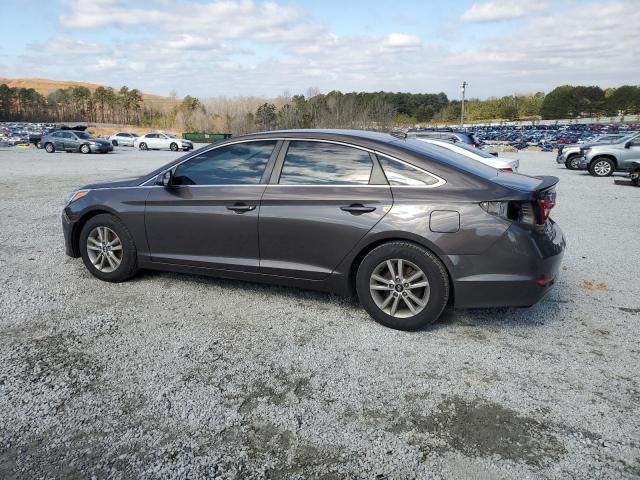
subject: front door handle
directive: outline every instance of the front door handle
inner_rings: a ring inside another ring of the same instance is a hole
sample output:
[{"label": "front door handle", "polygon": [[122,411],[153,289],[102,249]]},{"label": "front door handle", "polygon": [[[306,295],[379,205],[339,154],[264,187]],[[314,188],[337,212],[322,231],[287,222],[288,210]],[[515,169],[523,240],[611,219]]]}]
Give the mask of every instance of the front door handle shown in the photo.
[{"label": "front door handle", "polygon": [[235,211],[237,213],[242,213],[250,211],[252,211],[257,207],[254,205],[247,205],[243,203],[236,203],[236,204],[225,207],[229,210]]},{"label": "front door handle", "polygon": [[359,214],[372,212],[376,210],[376,207],[368,207],[361,204],[352,204],[348,206],[343,206],[339,208],[343,211],[345,211],[351,213],[355,215]]}]

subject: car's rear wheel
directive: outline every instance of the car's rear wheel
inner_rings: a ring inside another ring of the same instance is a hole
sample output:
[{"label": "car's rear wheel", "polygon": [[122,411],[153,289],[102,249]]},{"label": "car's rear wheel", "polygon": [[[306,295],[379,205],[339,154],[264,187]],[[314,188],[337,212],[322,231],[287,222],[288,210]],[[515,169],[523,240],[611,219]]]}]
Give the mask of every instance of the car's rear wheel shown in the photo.
[{"label": "car's rear wheel", "polygon": [[432,253],[423,247],[407,242],[395,241],[378,246],[366,255],[359,266],[356,277],[356,288],[360,302],[368,313],[378,322],[388,327],[404,330],[414,330],[435,322],[439,317],[447,303],[449,295],[449,282],[447,273],[441,261]]},{"label": "car's rear wheel", "polygon": [[117,140],[113,140],[112,143],[113,146],[118,146],[118,142]]},{"label": "car's rear wheel", "polygon": [[83,144],[80,148],[80,152],[84,154],[87,154],[91,152],[91,150],[88,144]]},{"label": "car's rear wheel", "polygon": [[53,153],[55,152],[55,148],[53,144],[51,143],[46,143],[44,148],[47,153]]},{"label": "car's rear wheel", "polygon": [[178,146],[177,143],[174,142],[170,144],[170,149],[175,152],[176,151],[178,150]]},{"label": "car's rear wheel", "polygon": [[570,170],[578,170],[579,168],[579,162],[580,156],[578,155],[573,155],[569,157],[568,158],[565,163],[565,167]]},{"label": "car's rear wheel", "polygon": [[42,144],[40,140],[38,140],[35,145],[36,145],[36,148],[41,149],[43,148]]},{"label": "car's rear wheel", "polygon": [[612,175],[615,169],[615,164],[611,159],[605,158],[595,158],[589,166],[589,171],[592,176],[599,177],[604,177]]},{"label": "car's rear wheel", "polygon": [[91,274],[102,280],[112,282],[121,282],[130,278],[137,272],[137,251],[132,236],[124,224],[115,216],[108,214],[100,214],[88,220],[82,229],[80,236],[80,250],[84,264]]},{"label": "car's rear wheel", "polygon": [[143,142],[139,144],[139,149],[142,150],[148,150],[148,147],[146,143]]}]

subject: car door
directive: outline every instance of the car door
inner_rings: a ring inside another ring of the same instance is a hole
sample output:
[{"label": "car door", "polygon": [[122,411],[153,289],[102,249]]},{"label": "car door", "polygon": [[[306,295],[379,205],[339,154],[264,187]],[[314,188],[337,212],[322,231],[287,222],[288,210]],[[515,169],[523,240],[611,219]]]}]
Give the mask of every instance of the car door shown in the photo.
[{"label": "car door", "polygon": [[216,147],[195,156],[173,168],[170,185],[153,187],[146,201],[145,214],[146,233],[152,262],[156,262],[227,270],[257,272],[259,268],[258,220],[260,199],[265,189],[270,170],[275,160],[279,144],[277,140],[244,141]]},{"label": "car door", "polygon": [[631,167],[632,162],[640,162],[640,136],[637,136],[628,142],[626,144],[622,150],[620,157],[621,160],[618,166],[621,169],[626,169]]},{"label": "car door", "polygon": [[339,143],[310,140],[291,140],[283,145],[272,176],[261,201],[259,223],[260,255],[260,272],[268,274],[320,280],[330,275],[348,253],[389,210],[393,203],[390,189],[374,155],[365,149]]},{"label": "car door", "polygon": [[52,137],[55,149],[59,151],[63,151],[64,149],[64,135],[63,137],[64,132],[56,132],[51,135]]},{"label": "car door", "polygon": [[76,144],[77,140],[74,134],[70,132],[61,132],[63,145],[62,148],[64,150],[74,150],[77,148]]}]

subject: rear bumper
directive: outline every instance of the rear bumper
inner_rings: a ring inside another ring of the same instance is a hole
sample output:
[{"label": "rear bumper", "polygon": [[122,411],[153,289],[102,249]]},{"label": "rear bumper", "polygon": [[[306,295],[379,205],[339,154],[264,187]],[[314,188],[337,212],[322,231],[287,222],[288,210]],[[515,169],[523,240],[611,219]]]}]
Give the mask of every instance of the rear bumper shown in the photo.
[{"label": "rear bumper", "polygon": [[539,231],[515,224],[487,251],[480,255],[461,255],[448,257],[453,266],[454,303],[456,307],[468,308],[483,307],[525,307],[533,305],[543,298],[555,282],[561,263],[566,243],[563,233],[554,221],[550,221]]}]

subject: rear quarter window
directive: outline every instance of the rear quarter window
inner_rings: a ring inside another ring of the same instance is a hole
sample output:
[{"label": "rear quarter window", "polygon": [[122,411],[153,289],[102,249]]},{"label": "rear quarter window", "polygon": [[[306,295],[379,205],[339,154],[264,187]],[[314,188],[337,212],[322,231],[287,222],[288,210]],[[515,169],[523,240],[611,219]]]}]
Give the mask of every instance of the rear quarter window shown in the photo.
[{"label": "rear quarter window", "polygon": [[378,155],[378,159],[387,179],[389,184],[393,186],[434,186],[442,182],[440,179],[422,170],[399,161]]}]

